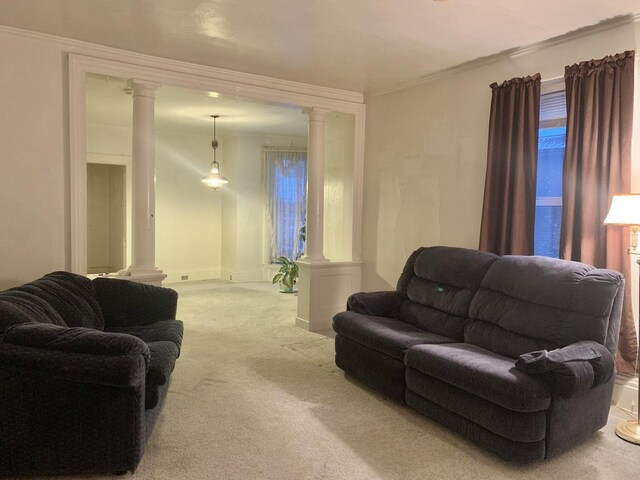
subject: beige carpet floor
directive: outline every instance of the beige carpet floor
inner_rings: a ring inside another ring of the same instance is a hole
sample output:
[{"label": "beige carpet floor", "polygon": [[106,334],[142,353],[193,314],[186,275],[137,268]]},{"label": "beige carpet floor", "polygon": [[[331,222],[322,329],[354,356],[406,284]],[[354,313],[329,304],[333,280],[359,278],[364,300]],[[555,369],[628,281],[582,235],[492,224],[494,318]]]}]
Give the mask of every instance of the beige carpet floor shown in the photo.
[{"label": "beige carpet floor", "polygon": [[279,293],[275,287],[266,283],[195,282],[170,285],[180,293],[178,317],[185,322],[185,335],[182,353],[175,370],[169,396],[140,466],[132,476],[103,478],[164,479],[286,480],[327,479],[371,480],[454,479],[636,479],[639,471],[640,448],[618,439],[612,431],[619,418],[611,417],[609,425],[587,442],[558,458],[526,466],[512,465],[481,449],[426,418],[385,398],[344,375],[334,364],[332,332],[310,333],[293,326],[297,297]]}]

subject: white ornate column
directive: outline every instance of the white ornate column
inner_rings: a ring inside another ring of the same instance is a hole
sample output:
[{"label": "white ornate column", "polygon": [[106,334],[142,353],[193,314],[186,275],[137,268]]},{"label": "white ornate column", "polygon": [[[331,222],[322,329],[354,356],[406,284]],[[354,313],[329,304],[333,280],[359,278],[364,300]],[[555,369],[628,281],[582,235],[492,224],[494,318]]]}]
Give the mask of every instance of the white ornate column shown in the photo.
[{"label": "white ornate column", "polygon": [[309,263],[329,262],[323,253],[324,204],[324,176],[325,126],[324,119],[328,110],[315,108],[311,108],[304,111],[309,116],[308,129],[307,168],[307,200],[306,223],[306,237],[305,254],[302,259]]},{"label": "white ornate column", "polygon": [[155,120],[154,116],[155,102],[154,92],[161,84],[144,80],[132,79],[128,81],[133,95],[132,157],[132,237],[131,264],[128,269],[118,273],[128,276],[130,280],[159,285],[166,276],[155,264]]}]

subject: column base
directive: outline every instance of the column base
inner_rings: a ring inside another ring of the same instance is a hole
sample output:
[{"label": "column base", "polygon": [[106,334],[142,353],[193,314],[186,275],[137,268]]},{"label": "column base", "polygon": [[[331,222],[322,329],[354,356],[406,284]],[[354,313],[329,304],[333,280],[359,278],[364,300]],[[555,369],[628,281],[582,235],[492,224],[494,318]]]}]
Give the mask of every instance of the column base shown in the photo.
[{"label": "column base", "polygon": [[117,274],[110,275],[112,278],[128,280],[156,286],[162,286],[162,281],[168,276],[159,269],[154,270],[121,270],[117,272]]},{"label": "column base", "polygon": [[314,262],[304,259],[297,262],[299,266],[298,295],[298,304],[295,325],[309,331],[318,331],[332,328],[332,319],[335,314],[345,310],[347,297],[361,289],[361,274],[362,262],[338,262],[332,263],[328,261],[320,262]]}]

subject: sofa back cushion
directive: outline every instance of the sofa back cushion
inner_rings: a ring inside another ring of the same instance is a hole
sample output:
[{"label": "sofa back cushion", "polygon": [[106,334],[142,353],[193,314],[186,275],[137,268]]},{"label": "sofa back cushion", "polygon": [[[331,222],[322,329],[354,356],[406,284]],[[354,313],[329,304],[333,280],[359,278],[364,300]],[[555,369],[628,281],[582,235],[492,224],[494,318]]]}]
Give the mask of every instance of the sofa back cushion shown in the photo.
[{"label": "sofa back cushion", "polygon": [[463,339],[464,326],[468,318],[468,312],[471,301],[489,268],[498,258],[495,254],[460,248],[439,246],[418,249],[409,259],[398,284],[398,292],[407,295],[400,308],[399,318],[419,328],[459,341]]},{"label": "sofa back cushion", "polygon": [[0,293],[0,331],[4,331],[8,326],[28,322],[49,323],[62,326],[95,328],[93,329],[104,330],[104,323],[101,309],[91,280],[84,276],[66,272],[53,272],[37,280]]},{"label": "sofa back cushion", "polygon": [[66,326],[66,324],[55,309],[47,302],[39,297],[30,293],[11,290],[0,292],[0,334],[3,334],[8,327],[19,324],[35,322],[52,324],[62,326]]},{"label": "sofa back cushion", "polygon": [[624,280],[621,274],[615,271],[600,269],[581,263],[542,257],[516,256],[502,256],[491,266],[471,304],[469,313],[470,319],[464,330],[464,341],[514,359],[524,353],[544,349],[549,350],[563,347],[580,340],[591,340],[610,347],[607,341],[612,329],[617,331],[616,325],[610,323],[610,318],[619,325],[619,308],[624,288]]}]

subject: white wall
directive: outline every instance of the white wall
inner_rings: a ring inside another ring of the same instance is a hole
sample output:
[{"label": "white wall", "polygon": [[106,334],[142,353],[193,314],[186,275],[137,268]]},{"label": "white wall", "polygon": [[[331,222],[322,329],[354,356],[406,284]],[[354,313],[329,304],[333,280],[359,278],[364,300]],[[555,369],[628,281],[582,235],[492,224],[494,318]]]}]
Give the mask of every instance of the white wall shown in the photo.
[{"label": "white wall", "polygon": [[[451,73],[419,86],[368,99],[363,231],[364,289],[387,288],[394,284],[409,253],[418,245],[443,244],[477,247],[486,154],[486,135],[491,82],[540,71],[544,78],[561,76],[564,65],[633,48],[640,44],[637,24],[617,28],[473,69]],[[66,48],[62,44],[0,30],[0,103],[3,113],[0,117],[0,192],[2,233],[0,238],[0,289],[28,281],[52,270],[70,268],[70,249],[67,78]],[[640,162],[634,161],[635,191],[639,189]],[[640,152],[636,141],[634,151]]]},{"label": "white wall", "polygon": [[87,241],[88,273],[96,273],[113,272],[126,268],[125,241],[125,223],[126,219],[125,204],[126,189],[125,184],[125,166],[121,165],[87,163]]},{"label": "white wall", "polygon": [[0,237],[0,289],[11,287],[36,278],[53,270],[65,269],[70,264],[69,195],[68,132],[66,126],[66,64],[59,46],[29,38],[0,32],[0,131],[0,223],[2,230]]},{"label": "white wall", "polygon": [[109,165],[95,164],[89,164],[87,170],[87,236],[88,240],[87,257],[88,269],[90,273],[101,273],[107,270],[94,272],[93,268],[104,268],[110,266],[110,243],[109,239],[110,221],[109,214],[110,208],[110,192]]},{"label": "white wall", "polygon": [[263,146],[306,146],[306,137],[267,135],[236,135],[219,138],[219,159],[222,174],[228,178],[229,184],[224,187],[222,194],[222,278],[239,282],[269,279],[265,269],[266,258],[265,247],[267,239],[265,230],[266,212],[266,205],[263,184]]},{"label": "white wall", "polygon": [[332,261],[350,261],[352,257],[353,192],[354,139],[355,135],[355,119],[353,115],[331,112],[325,118],[325,161],[324,184],[324,211],[323,248],[324,255]]},{"label": "white wall", "polygon": [[[503,57],[492,63],[447,73],[419,85],[367,99],[367,124],[365,154],[363,230],[363,289],[372,290],[394,288],[405,261],[413,250],[422,245],[445,245],[478,248],[478,243],[485,174],[491,83],[540,72],[544,80],[563,76],[565,65],[637,48],[635,27],[629,24],[511,57]],[[634,170],[637,175],[640,158],[637,154],[634,159]],[[636,98],[640,95],[636,86]]]},{"label": "white wall", "polygon": [[228,280],[233,280],[233,274],[236,273],[236,280],[239,273],[236,271],[238,234],[237,219],[237,200],[235,191],[239,180],[237,163],[238,159],[239,141],[238,137],[219,138],[219,146],[217,151],[220,168],[220,173],[228,179],[229,183],[220,189],[222,199],[221,204],[221,278]]},{"label": "white wall", "polygon": [[221,262],[221,191],[213,191],[200,181],[209,171],[212,159],[211,137],[206,135],[197,135],[180,132],[159,132],[157,134],[156,147],[156,263],[167,275],[166,282],[180,281],[182,276],[188,276],[188,280],[220,278]]},{"label": "white wall", "polygon": [[[220,192],[212,191],[200,181],[209,169],[212,160],[211,137],[187,133],[158,131],[156,135],[156,265],[167,274],[166,282],[180,281],[183,275],[190,280],[219,278],[221,266],[221,236]],[[89,160],[97,154],[103,159],[111,156],[115,163],[121,161],[119,157],[131,158],[131,128],[125,127],[89,124],[87,130],[87,148]],[[128,256],[127,265],[131,262]]]}]

